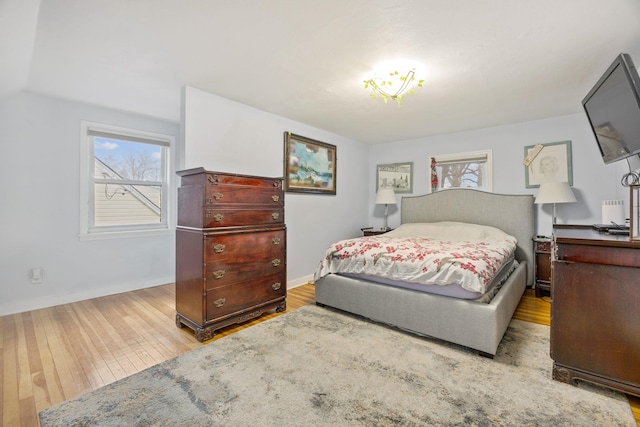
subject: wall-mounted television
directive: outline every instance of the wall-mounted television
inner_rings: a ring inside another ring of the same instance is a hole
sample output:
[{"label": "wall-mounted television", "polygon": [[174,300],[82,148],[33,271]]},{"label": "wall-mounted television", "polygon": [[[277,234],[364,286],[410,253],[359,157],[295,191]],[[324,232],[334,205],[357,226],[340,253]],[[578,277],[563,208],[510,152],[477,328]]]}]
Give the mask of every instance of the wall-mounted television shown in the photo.
[{"label": "wall-mounted television", "polygon": [[583,106],[589,120],[604,162],[608,164],[631,156],[640,153],[640,78],[630,56],[622,53],[615,60],[582,101]]}]

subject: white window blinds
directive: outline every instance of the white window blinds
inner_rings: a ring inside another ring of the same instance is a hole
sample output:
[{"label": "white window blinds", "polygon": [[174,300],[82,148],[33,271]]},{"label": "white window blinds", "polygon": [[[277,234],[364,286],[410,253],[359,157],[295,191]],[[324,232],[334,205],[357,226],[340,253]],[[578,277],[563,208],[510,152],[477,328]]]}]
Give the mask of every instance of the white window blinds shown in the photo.
[{"label": "white window blinds", "polygon": [[432,177],[432,191],[437,191],[442,189],[457,188],[473,188],[488,191],[492,191],[492,179],[491,150],[484,151],[434,156],[430,160]]}]

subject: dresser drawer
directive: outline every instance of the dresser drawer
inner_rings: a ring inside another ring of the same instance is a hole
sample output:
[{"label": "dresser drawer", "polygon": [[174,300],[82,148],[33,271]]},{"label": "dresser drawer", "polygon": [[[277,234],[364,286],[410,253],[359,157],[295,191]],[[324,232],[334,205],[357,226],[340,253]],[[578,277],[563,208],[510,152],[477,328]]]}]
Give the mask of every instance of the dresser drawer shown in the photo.
[{"label": "dresser drawer", "polygon": [[205,234],[205,259],[207,262],[224,260],[230,258],[238,259],[242,262],[254,258],[266,259],[277,254],[283,253],[286,248],[286,235],[285,230],[278,230],[274,231],[267,231],[246,233],[224,234]]},{"label": "dresser drawer", "polygon": [[640,251],[636,249],[623,247],[612,247],[592,245],[574,244],[563,244],[558,244],[557,257],[558,260],[586,263],[591,263],[629,267],[638,267],[640,264]]},{"label": "dresser drawer", "polygon": [[284,210],[282,207],[270,208],[265,208],[262,206],[252,206],[240,208],[205,208],[203,217],[204,228],[230,227],[245,226],[269,225],[282,224],[284,221]]},{"label": "dresser drawer", "polygon": [[537,243],[536,241],[535,248],[536,252],[543,253],[550,253],[551,251],[551,242],[542,241],[538,241]]},{"label": "dresser drawer", "polygon": [[286,268],[286,261],[283,253],[279,253],[274,256],[266,259],[243,261],[235,259],[231,259],[206,264],[205,272],[206,284],[206,289],[213,289],[229,285],[234,283],[243,282],[272,274],[282,274]]},{"label": "dresser drawer", "polygon": [[218,319],[223,316],[227,315],[282,297],[286,295],[286,278],[285,274],[275,274],[268,276],[264,276],[257,280],[252,280],[223,287],[207,292],[207,320]]},{"label": "dresser drawer", "polygon": [[256,187],[251,187],[232,185],[207,185],[204,194],[205,200],[204,205],[209,206],[223,204],[254,204],[277,205],[283,205],[284,201],[284,197],[282,189],[278,186]]},{"label": "dresser drawer", "polygon": [[242,175],[218,173],[206,173],[206,183],[207,187],[218,187],[223,185],[261,188],[282,189],[282,178],[272,178]]},{"label": "dresser drawer", "polygon": [[214,186],[226,184],[227,185],[233,185],[249,187],[270,188],[282,188],[282,184],[283,178],[279,177],[275,178],[219,172],[207,171],[203,168],[195,168],[176,172],[181,178],[181,186]]},{"label": "dresser drawer", "polygon": [[178,191],[179,206],[188,206],[188,209],[181,209],[178,213],[178,225],[183,227],[204,228],[209,228],[231,226],[241,226],[261,224],[284,223],[284,209],[282,192],[270,189],[235,188],[222,192],[212,190],[206,194],[202,186],[180,187]]}]

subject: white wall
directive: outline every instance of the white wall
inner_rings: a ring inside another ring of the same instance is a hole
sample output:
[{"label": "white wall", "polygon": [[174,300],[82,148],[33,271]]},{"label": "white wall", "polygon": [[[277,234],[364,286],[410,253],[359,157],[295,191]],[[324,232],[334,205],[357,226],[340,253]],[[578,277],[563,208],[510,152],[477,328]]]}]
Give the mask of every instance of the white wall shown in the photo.
[{"label": "white wall", "polygon": [[[573,190],[578,203],[557,205],[558,223],[577,224],[599,223],[601,219],[601,200],[625,199],[625,210],[628,205],[627,189],[619,184],[622,174],[627,170],[625,162],[604,165],[584,113],[571,115],[466,132],[429,137],[372,146],[369,159],[369,206],[374,206],[375,194],[375,173],[377,164],[414,161],[414,192],[408,196],[428,193],[429,179],[429,156],[490,149],[493,153],[494,192],[508,194],[537,194],[537,188],[526,188],[523,161],[525,145],[572,140]],[[537,233],[547,235],[551,232],[552,206],[542,205],[537,207]],[[370,222],[377,226],[382,224],[383,208],[379,206],[370,210]],[[400,211],[399,206],[390,208],[389,226],[394,227],[400,224]]]},{"label": "white wall", "polygon": [[[175,276],[175,240],[173,231],[160,236],[86,241],[79,241],[79,222],[80,119],[172,135],[179,139],[179,128],[178,124],[33,94],[25,91],[0,98],[0,269],[0,315],[12,313],[172,282]],[[44,268],[43,284],[32,284],[29,274],[32,267]]]},{"label": "white wall", "polygon": [[360,230],[367,222],[368,145],[247,106],[191,87],[185,87],[183,91],[183,138],[185,146],[185,157],[184,168],[203,167],[207,170],[273,177],[283,177],[284,163],[284,132],[288,131],[337,146],[337,195],[326,195],[285,193],[285,220],[287,227],[287,270],[289,288],[305,283],[310,279],[327,247],[333,241],[361,235]]},{"label": "white wall", "polygon": [[[494,159],[494,192],[515,194],[536,194],[537,189],[526,189],[522,161],[525,146],[541,142],[572,141],[574,191],[579,203],[559,206],[559,222],[589,224],[601,221],[601,200],[622,198],[628,207],[628,189],[620,186],[620,177],[630,169],[625,161],[604,166],[584,116],[580,114],[467,132],[371,146],[191,88],[185,88],[183,95],[183,134],[187,141],[186,148],[177,143],[178,168],[202,166],[206,169],[269,176],[283,176],[284,130],[337,145],[337,196],[287,193],[285,197],[288,234],[288,280],[291,287],[309,280],[326,247],[333,241],[360,235],[360,226],[382,226],[383,207],[374,205],[376,164],[414,161],[414,195],[427,193],[429,180],[428,156],[492,148]],[[175,242],[173,234],[153,237],[84,241],[78,240],[79,220],[80,119],[175,135],[180,142],[178,124],[24,92],[20,92],[0,99],[0,315],[173,282],[175,278]],[[551,226],[551,206],[538,207],[538,233],[549,234]],[[36,285],[30,282],[29,271],[32,267],[44,268],[44,283]],[[398,226],[400,217],[398,208],[390,208],[390,226]],[[638,170],[640,160],[631,158],[631,169]]]}]

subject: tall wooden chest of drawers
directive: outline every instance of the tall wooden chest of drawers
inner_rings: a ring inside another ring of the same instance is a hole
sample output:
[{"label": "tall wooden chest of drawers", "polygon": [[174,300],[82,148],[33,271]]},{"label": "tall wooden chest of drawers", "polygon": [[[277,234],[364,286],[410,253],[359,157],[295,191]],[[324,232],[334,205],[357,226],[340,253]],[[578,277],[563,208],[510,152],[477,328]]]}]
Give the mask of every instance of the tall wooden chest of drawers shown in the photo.
[{"label": "tall wooden chest of drawers", "polygon": [[181,186],[178,190],[178,225],[176,233],[176,323],[178,327],[186,326],[194,330],[195,336],[201,342],[213,337],[214,331],[223,327],[255,318],[270,310],[283,311],[286,307],[286,227],[284,221],[284,198],[282,178],[271,178],[206,171],[202,167],[178,172],[181,179]]}]

